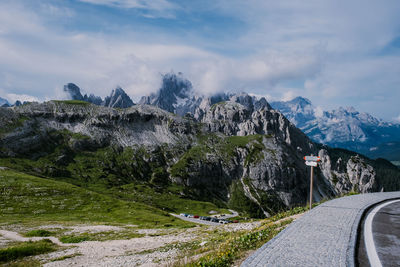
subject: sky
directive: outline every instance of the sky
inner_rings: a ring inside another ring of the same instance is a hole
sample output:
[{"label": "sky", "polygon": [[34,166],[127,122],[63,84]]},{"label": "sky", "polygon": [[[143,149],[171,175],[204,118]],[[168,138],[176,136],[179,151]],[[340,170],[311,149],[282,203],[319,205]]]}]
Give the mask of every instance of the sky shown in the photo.
[{"label": "sky", "polygon": [[371,1],[357,0],[306,0],[302,1],[248,0],[36,0],[0,0],[0,96],[12,102],[16,100],[41,101],[64,98],[62,90],[64,83],[73,82],[85,92],[105,97],[117,86],[121,86],[136,102],[142,96],[160,89],[162,75],[171,71],[180,72],[191,81],[195,90],[203,94],[210,94],[223,91],[242,91],[266,97],[268,101],[288,100],[300,95],[310,99],[314,105],[327,111],[341,106],[354,106],[359,112],[366,112],[388,121],[400,121],[400,0]]}]

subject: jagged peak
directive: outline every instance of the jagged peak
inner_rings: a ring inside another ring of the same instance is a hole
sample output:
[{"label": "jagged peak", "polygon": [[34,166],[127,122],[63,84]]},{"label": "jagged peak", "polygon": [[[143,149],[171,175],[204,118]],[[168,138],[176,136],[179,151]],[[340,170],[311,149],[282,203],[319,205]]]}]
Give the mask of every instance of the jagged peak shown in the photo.
[{"label": "jagged peak", "polygon": [[10,103],[7,99],[0,97],[0,106],[2,106],[6,105],[10,106]]},{"label": "jagged peak", "polygon": [[299,96],[297,97],[296,97],[289,101],[288,102],[293,104],[297,104],[312,105],[312,103],[309,99]]},{"label": "jagged peak", "polygon": [[81,89],[75,84],[73,83],[69,83],[63,86],[65,87],[63,88],[64,92],[66,92],[72,100],[83,100],[83,97],[81,93]]},{"label": "jagged peak", "polygon": [[103,105],[106,106],[116,108],[114,107],[121,108],[127,108],[132,106],[135,105],[131,99],[126,93],[120,86],[117,86],[116,88],[112,90],[110,96],[106,97]]}]

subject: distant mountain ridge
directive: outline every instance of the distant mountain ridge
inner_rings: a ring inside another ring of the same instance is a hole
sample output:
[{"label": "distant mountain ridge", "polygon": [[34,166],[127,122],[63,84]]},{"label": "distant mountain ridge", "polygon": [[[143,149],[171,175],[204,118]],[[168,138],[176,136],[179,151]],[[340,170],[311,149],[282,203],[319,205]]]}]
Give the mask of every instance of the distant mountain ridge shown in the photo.
[{"label": "distant mountain ridge", "polygon": [[[189,116],[198,121],[202,121],[208,110],[223,102],[229,101],[241,104],[246,107],[246,112],[251,112],[262,109],[264,107],[273,108],[279,111],[314,141],[334,147],[347,149],[361,153],[372,158],[384,158],[394,161],[400,161],[400,124],[391,123],[378,119],[367,113],[360,113],[352,107],[345,108],[341,107],[335,110],[329,111],[318,110],[307,98],[297,97],[289,101],[276,101],[269,104],[265,98],[257,98],[246,93],[218,93],[206,96],[199,93],[194,90],[191,82],[180,73],[170,72],[162,76],[162,84],[158,91],[142,97],[138,103],[155,106],[172,113],[182,116]],[[64,91],[68,94],[70,99],[89,102],[97,105],[118,108],[129,108],[135,104],[121,87],[117,87],[104,100],[100,97],[91,94],[82,95],[80,88],[72,82],[64,86]],[[19,101],[13,106],[22,105]]]},{"label": "distant mountain ridge", "polygon": [[[400,149],[398,142],[400,141],[400,124],[390,123],[374,117],[367,113],[361,113],[357,111],[352,107],[345,108],[341,107],[335,110],[327,111],[317,110],[307,98],[297,97],[292,100],[271,102],[271,106],[275,109],[279,110],[293,123],[312,139],[317,142],[329,145],[329,146],[348,149],[361,153],[373,158],[383,157],[392,160],[396,160],[400,159],[400,153],[396,152]],[[388,146],[387,143],[394,143]]]},{"label": "distant mountain ridge", "polygon": [[10,104],[10,103],[7,99],[3,98],[0,97],[0,107],[7,107],[20,106],[29,102],[25,101],[22,104],[22,102],[18,100],[16,100],[14,104]]},{"label": "distant mountain ridge", "polygon": [[75,100],[85,101],[93,104],[103,106],[115,108],[127,108],[135,105],[129,96],[125,92],[122,88],[118,86],[115,90],[112,90],[111,94],[104,99],[104,102],[101,97],[90,94],[89,96],[86,94],[83,96],[79,87],[73,83],[69,83],[64,86],[64,91],[68,94],[70,99]]}]

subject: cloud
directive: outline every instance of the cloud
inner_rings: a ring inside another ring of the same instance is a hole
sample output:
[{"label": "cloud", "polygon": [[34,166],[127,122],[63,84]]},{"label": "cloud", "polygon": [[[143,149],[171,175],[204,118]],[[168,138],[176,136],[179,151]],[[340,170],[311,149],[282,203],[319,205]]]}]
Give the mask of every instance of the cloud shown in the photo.
[{"label": "cloud", "polygon": [[143,10],[150,11],[150,13],[144,13],[143,16],[150,18],[174,18],[174,10],[178,9],[178,6],[166,0],[153,0],[149,1],[145,0],[77,0],[79,1],[92,4],[99,5],[103,5],[111,7],[127,9],[138,9]]},{"label": "cloud", "polygon": [[400,123],[400,114],[395,118],[393,120],[394,122],[399,123]]},{"label": "cloud", "polygon": [[[34,95],[40,99],[61,97],[54,91],[67,82],[75,82],[85,92],[105,96],[117,85],[122,86],[135,100],[141,95],[156,91],[160,86],[161,74],[171,70],[180,71],[193,83],[195,89],[206,94],[222,91],[247,91],[257,95],[268,95],[268,100],[287,99],[300,95],[306,97],[325,110],[345,106],[354,105],[362,111],[368,111],[390,119],[398,114],[396,99],[400,99],[398,70],[400,66],[399,54],[380,54],[381,49],[396,38],[400,24],[398,17],[400,2],[390,0],[385,4],[361,1],[322,1],[313,0],[305,2],[286,1],[230,0],[191,2],[175,2],[164,0],[79,0],[90,5],[91,14],[74,2],[57,3],[44,0],[37,6],[23,0],[5,0],[0,3],[0,83],[5,93]],[[176,18],[162,23],[147,19],[142,16],[157,18]],[[113,15],[107,16],[104,10],[111,7]],[[225,21],[238,23],[232,26]]]},{"label": "cloud", "polygon": [[319,106],[317,106],[314,110],[314,115],[317,117],[322,117],[324,112],[323,108]]},{"label": "cloud", "polygon": [[36,97],[30,95],[20,94],[21,95],[16,94],[8,93],[10,94],[6,94],[6,99],[9,100],[10,103],[14,103],[18,100],[22,102],[26,101],[31,102],[39,102],[39,99]]}]

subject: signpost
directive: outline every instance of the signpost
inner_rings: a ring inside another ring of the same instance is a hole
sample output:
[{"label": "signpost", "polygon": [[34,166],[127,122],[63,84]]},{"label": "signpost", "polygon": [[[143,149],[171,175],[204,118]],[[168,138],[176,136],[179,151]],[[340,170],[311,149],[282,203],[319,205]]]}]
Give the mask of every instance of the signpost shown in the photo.
[{"label": "signpost", "polygon": [[312,200],[313,182],[313,168],[318,166],[317,165],[318,161],[320,161],[320,157],[311,155],[312,156],[306,156],[304,157],[305,163],[307,166],[311,166],[311,170],[310,185],[310,211],[312,208]]}]

